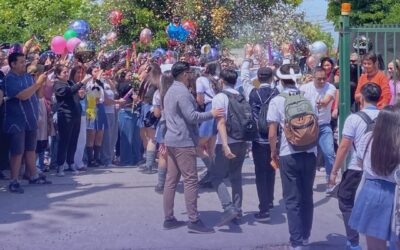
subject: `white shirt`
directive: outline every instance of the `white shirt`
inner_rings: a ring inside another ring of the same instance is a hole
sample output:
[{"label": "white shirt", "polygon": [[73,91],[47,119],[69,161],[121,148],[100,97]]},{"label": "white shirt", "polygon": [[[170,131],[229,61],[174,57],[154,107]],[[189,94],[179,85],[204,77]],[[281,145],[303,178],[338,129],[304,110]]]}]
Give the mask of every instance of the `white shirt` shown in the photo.
[{"label": "white shirt", "polygon": [[[355,152],[359,151],[360,147],[360,142],[367,128],[367,125],[360,116],[355,114],[350,114],[345,121],[342,134],[343,137],[353,141],[356,148],[352,147],[351,154],[351,159],[348,166],[348,169],[362,171],[361,167],[357,164],[357,157]],[[364,112],[373,120],[378,116],[379,110],[375,107],[371,106],[362,110]]]},{"label": "white shirt", "polygon": [[[104,95],[106,99],[109,99],[114,100],[115,96],[115,94],[111,87],[108,83],[104,83]],[[109,104],[111,105],[105,105],[105,113],[111,114],[115,113],[115,105],[113,104]]]},{"label": "white shirt", "polygon": [[311,103],[318,117],[318,124],[320,125],[329,124],[331,121],[331,110],[334,99],[331,101],[330,101],[328,105],[319,109],[318,110],[316,106],[317,102],[322,100],[328,96],[333,96],[331,97],[335,98],[336,94],[336,90],[335,86],[329,83],[325,83],[324,87],[322,88],[316,88],[314,82],[310,82],[306,84],[305,84],[300,87],[300,91],[306,92],[305,93],[305,97],[310,100]]},{"label": "white shirt", "polygon": [[[267,117],[268,122],[272,122],[279,123],[279,124],[282,128],[284,127],[285,117],[285,112],[284,108],[285,98],[281,96],[278,95],[271,100],[269,106]],[[281,142],[279,155],[281,156],[285,156],[297,153],[303,152],[305,151],[295,151],[292,147],[288,142],[284,133],[282,131],[280,141]],[[317,151],[317,147],[314,147],[310,149],[305,152],[311,153],[315,153],[315,155]],[[285,89],[284,88],[283,93],[287,93],[297,91],[297,89]]]},{"label": "white shirt", "polygon": [[210,82],[208,78],[203,76],[200,77],[196,79],[196,92],[199,94],[203,94],[204,96],[204,103],[206,104],[211,103],[212,99],[215,95]]},{"label": "white shirt", "polygon": [[[387,176],[381,176],[375,173],[373,169],[372,170],[371,157],[371,149],[373,141],[374,140],[370,140],[373,132],[369,132],[362,136],[359,146],[360,144],[360,150],[357,151],[357,159],[363,162],[363,169],[366,175],[366,179],[378,179],[388,181],[394,183],[396,183],[394,176],[396,168],[395,168],[393,172]],[[365,154],[365,159],[364,157]]]},{"label": "white shirt", "polygon": [[[218,93],[212,100],[212,108],[214,109],[223,108],[224,110],[224,117],[225,121],[227,120],[228,108],[229,104],[229,100],[226,94],[222,93]],[[238,91],[234,89],[229,87],[225,87],[224,90],[234,94],[239,94],[239,92]],[[230,144],[238,142],[242,142],[243,141],[237,140],[236,140],[228,136],[227,137],[228,144]],[[220,133],[218,133],[217,138],[216,144],[222,144],[222,139],[221,141]]]}]

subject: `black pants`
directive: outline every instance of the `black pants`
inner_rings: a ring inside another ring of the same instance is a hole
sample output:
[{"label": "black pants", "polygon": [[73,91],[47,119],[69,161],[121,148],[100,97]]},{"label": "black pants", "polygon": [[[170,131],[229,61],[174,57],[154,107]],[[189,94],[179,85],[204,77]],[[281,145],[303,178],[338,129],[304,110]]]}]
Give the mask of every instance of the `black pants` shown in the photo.
[{"label": "black pants", "polygon": [[338,189],[338,195],[337,193],[339,204],[339,209],[341,210],[343,217],[346,231],[346,235],[348,239],[352,245],[359,245],[359,236],[358,232],[352,229],[348,224],[349,219],[351,215],[354,204],[356,192],[361,180],[362,176],[362,171],[353,170],[348,170],[344,171],[341,182]]},{"label": "black pants", "polygon": [[269,144],[263,144],[256,142],[252,142],[252,149],[255,167],[256,184],[257,192],[259,200],[259,208],[260,212],[269,212],[269,204],[273,203],[274,197],[275,173],[275,169],[271,165],[271,150]]},{"label": "black pants", "polygon": [[58,119],[57,121],[58,125],[58,129],[59,139],[57,151],[57,165],[62,166],[66,161],[68,165],[72,165],[74,162],[74,156],[76,151],[77,145],[80,130],[81,116],[72,118],[66,117],[62,115],[58,115]]},{"label": "black pants", "polygon": [[314,153],[309,153],[303,152],[285,156],[281,156],[279,161],[281,178],[282,178],[283,195],[287,212],[288,226],[289,224],[290,241],[293,247],[296,247],[302,245],[302,240],[310,238],[313,218],[313,185],[315,177],[316,165],[316,157]]},{"label": "black pants", "polygon": [[[216,154],[215,163],[210,168],[210,179],[213,186],[215,188],[221,203],[223,209],[227,209],[233,206],[237,208],[241,212],[243,194],[242,185],[242,168],[246,153],[247,146],[246,142],[239,142],[237,143],[228,144],[232,153],[236,155],[236,157],[232,159],[229,159],[225,157],[222,147],[219,143],[216,147]],[[232,195],[231,197],[226,186],[223,180],[228,177],[231,183],[232,191]]]}]

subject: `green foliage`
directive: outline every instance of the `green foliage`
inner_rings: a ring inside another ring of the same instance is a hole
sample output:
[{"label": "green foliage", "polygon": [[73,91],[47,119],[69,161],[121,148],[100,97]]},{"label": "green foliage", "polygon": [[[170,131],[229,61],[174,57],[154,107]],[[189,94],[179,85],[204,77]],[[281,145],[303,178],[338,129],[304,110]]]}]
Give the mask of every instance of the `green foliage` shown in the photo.
[{"label": "green foliage", "polygon": [[363,1],[357,0],[343,0],[339,1],[335,0],[329,0],[328,10],[327,15],[327,19],[333,21],[338,28],[340,13],[341,15],[341,3],[348,2],[352,4],[350,23],[350,25],[355,26],[360,26],[366,24],[396,24],[400,23],[400,2],[397,0],[375,0],[377,1],[367,0]]}]

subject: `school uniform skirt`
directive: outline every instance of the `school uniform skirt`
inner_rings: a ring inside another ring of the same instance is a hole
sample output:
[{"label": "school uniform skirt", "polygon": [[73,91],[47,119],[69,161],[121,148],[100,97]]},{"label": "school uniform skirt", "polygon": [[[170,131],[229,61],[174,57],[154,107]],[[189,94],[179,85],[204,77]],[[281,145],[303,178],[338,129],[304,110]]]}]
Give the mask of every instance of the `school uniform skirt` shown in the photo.
[{"label": "school uniform skirt", "polygon": [[391,227],[395,190],[396,184],[388,181],[376,179],[366,179],[364,184],[355,202],[349,222],[349,226],[360,233],[380,239],[390,241],[391,235]]},{"label": "school uniform skirt", "polygon": [[[208,120],[201,123],[199,129],[199,137],[211,137],[217,135],[217,123],[215,118]],[[212,103],[210,101],[205,107],[205,112],[207,112],[211,111],[212,107]]]},{"label": "school uniform skirt", "polygon": [[87,120],[87,129],[93,130],[103,130],[108,129],[107,115],[106,115],[105,111],[105,107],[103,103],[99,103],[97,104],[96,105],[96,115],[94,120],[88,119]]}]

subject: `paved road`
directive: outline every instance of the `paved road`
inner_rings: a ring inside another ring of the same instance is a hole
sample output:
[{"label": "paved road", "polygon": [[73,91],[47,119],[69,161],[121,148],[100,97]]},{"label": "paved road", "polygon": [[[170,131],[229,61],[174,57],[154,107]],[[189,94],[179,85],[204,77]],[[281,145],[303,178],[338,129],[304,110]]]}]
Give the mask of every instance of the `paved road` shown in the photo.
[{"label": "paved road", "polygon": [[[32,186],[24,185],[25,194],[11,194],[6,191],[7,182],[0,180],[0,249],[22,249],[37,250],[53,249],[165,249],[169,250],[208,249],[288,249],[288,231],[286,215],[283,207],[280,176],[277,176],[275,196],[275,207],[272,211],[272,221],[267,224],[255,222],[252,214],[257,211],[258,204],[255,185],[254,168],[251,161],[247,160],[243,171],[244,195],[243,208],[244,212],[243,225],[239,226],[232,225],[218,228],[216,234],[206,235],[188,234],[185,228],[169,231],[163,231],[162,196],[153,192],[157,176],[141,174],[136,168],[99,168],[78,176],[57,177],[53,174],[50,178],[55,184],[46,186]],[[315,185],[316,189],[314,193],[315,213],[310,249],[345,249],[344,229],[335,198],[327,198],[323,192],[324,172],[318,172]],[[213,226],[218,222],[221,215],[221,209],[216,193],[211,190],[202,190],[198,204],[201,217],[206,225]],[[182,185],[180,183],[175,201],[175,214],[178,219],[186,219]]]}]

